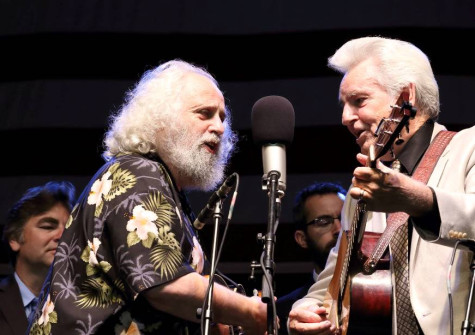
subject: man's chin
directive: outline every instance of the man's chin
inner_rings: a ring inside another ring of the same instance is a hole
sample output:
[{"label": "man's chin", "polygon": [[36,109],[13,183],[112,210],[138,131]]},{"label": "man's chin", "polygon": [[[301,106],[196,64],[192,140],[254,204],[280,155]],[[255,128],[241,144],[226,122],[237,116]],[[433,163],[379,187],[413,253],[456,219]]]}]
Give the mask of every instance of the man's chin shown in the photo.
[{"label": "man's chin", "polygon": [[54,261],[54,257],[48,257],[44,260],[43,264],[44,262],[45,267],[49,267],[53,262]]}]

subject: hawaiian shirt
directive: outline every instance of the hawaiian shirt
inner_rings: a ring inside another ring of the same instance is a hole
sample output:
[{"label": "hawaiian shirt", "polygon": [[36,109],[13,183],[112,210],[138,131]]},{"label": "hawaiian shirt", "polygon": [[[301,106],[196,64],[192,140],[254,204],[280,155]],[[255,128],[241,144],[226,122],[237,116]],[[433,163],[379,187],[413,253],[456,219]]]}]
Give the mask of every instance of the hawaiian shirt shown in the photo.
[{"label": "hawaiian shirt", "polygon": [[179,195],[167,170],[159,159],[137,155],[124,155],[112,159],[99,170],[86,188],[72,212],[57,249],[54,264],[42,293],[42,302],[30,330],[31,334],[193,334],[199,325],[175,317],[152,308],[140,293],[147,289],[166,283],[194,271],[202,274],[205,261],[203,253],[190,221],[181,203]]}]

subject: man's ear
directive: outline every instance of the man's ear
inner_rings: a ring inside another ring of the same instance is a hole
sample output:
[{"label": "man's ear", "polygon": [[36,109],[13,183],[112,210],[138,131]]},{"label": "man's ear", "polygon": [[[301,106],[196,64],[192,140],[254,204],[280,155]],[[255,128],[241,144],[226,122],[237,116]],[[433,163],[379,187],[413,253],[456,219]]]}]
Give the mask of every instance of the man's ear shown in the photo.
[{"label": "man's ear", "polygon": [[298,245],[303,248],[306,249],[308,248],[307,237],[304,231],[302,230],[296,230],[294,234],[294,238]]},{"label": "man's ear", "polygon": [[11,249],[15,252],[18,252],[21,246],[21,245],[17,240],[11,239],[10,241],[9,239],[9,244]]},{"label": "man's ear", "polygon": [[409,83],[408,86],[404,87],[402,92],[403,92],[404,99],[409,101],[413,107],[415,105],[416,93],[416,87],[414,83]]}]

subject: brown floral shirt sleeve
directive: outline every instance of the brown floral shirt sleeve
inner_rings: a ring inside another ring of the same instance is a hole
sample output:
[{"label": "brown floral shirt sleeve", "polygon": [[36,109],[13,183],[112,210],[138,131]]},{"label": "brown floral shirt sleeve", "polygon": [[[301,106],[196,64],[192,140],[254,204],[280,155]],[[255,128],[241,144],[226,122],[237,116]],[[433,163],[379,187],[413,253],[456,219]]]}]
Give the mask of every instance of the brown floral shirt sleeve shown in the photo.
[{"label": "brown floral shirt sleeve", "polygon": [[149,288],[163,284],[194,271],[202,274],[204,263],[204,256],[189,219],[182,210],[179,198],[167,171],[158,161],[137,155],[124,155],[106,163],[93,178],[81,196],[71,215],[56,252],[53,269],[42,295],[42,304],[31,327],[30,334],[192,334],[196,325],[152,309],[140,293]]}]

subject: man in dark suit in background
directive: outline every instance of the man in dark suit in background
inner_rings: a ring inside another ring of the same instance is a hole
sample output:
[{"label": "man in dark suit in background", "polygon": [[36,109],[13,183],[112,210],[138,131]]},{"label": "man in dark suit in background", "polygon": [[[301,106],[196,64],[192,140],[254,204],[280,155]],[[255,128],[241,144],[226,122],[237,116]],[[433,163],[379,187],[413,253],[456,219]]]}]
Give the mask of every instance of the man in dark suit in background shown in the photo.
[{"label": "man in dark suit in background", "polygon": [[3,232],[3,239],[10,249],[11,259],[14,269],[14,273],[4,278],[0,283],[0,330],[2,335],[25,334],[28,324],[28,316],[30,312],[35,310],[38,296],[48,272],[50,266],[53,261],[59,239],[68,220],[72,207],[75,191],[74,186],[68,182],[49,182],[44,185],[28,189],[21,198],[9,210]]},{"label": "man in dark suit in background", "polygon": [[284,296],[280,297],[276,302],[277,312],[281,326],[279,330],[279,334],[287,334],[287,329],[286,324],[288,315],[294,302],[306,295],[309,288],[314,283],[317,276],[325,266],[330,249],[336,244],[337,239],[341,226],[340,221],[342,208],[346,193],[346,190],[340,185],[336,183],[326,182],[317,182],[308,186],[299,192],[296,197],[294,203],[293,214],[295,226],[294,238],[297,244],[304,249],[308,250],[312,258],[314,265],[314,269],[307,283]]}]

